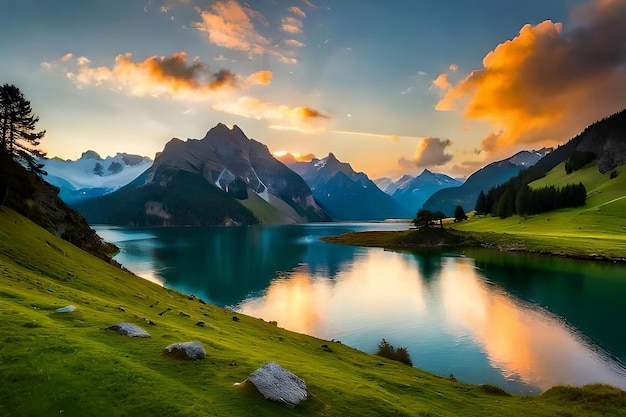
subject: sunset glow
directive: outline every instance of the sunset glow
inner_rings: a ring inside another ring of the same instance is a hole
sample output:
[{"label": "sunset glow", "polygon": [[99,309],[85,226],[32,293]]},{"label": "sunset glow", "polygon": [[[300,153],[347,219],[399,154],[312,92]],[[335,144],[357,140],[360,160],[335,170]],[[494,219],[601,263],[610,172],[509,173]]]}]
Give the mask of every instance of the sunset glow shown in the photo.
[{"label": "sunset glow", "polygon": [[[171,137],[200,138],[215,124],[239,125],[248,136],[260,140],[273,151],[284,149],[321,156],[332,153],[373,177],[420,173],[424,168],[463,177],[478,167],[519,151],[561,144],[589,124],[626,106],[626,60],[624,56],[626,0],[582,0],[528,1],[523,7],[470,5],[456,0],[442,5],[403,2],[394,8],[383,8],[371,1],[355,5],[295,0],[290,3],[178,0],[135,0],[121,4],[102,4],[89,11],[79,0],[70,0],[57,7],[38,0],[33,23],[33,7],[21,2],[11,2],[0,17],[0,37],[11,40],[4,49],[13,58],[0,64],[6,82],[19,86],[30,99],[48,135],[42,145],[51,157],[75,158],[88,148],[105,155],[129,152],[153,157]],[[22,37],[11,36],[18,27],[33,28]]]}]

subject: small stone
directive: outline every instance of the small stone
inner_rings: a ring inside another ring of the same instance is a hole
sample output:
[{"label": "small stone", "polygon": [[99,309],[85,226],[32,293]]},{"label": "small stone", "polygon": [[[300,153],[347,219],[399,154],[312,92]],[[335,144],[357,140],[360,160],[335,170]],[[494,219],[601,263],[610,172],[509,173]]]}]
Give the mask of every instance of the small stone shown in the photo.
[{"label": "small stone", "polygon": [[203,347],[201,343],[197,341],[193,341],[191,342],[177,343],[167,346],[164,350],[164,354],[165,354],[178,359],[188,359],[195,360],[204,359],[206,356],[206,352]]},{"label": "small stone", "polygon": [[203,321],[198,321],[196,324],[197,326],[202,327],[206,327],[206,323]]},{"label": "small stone", "polygon": [[55,312],[60,313],[68,313],[76,311],[77,309],[76,307],[72,305],[67,305],[69,306],[62,307],[55,310]]},{"label": "small stone", "polygon": [[233,321],[238,322],[240,321],[239,317],[235,316],[233,316],[232,319]]},{"label": "small stone", "polygon": [[130,337],[147,338],[151,337],[150,334],[143,329],[131,323],[118,323],[118,324],[111,326],[106,329],[116,331],[122,335],[126,335]]},{"label": "small stone", "polygon": [[190,318],[190,315],[182,311],[180,311],[179,314],[180,316],[188,318],[189,316]]}]

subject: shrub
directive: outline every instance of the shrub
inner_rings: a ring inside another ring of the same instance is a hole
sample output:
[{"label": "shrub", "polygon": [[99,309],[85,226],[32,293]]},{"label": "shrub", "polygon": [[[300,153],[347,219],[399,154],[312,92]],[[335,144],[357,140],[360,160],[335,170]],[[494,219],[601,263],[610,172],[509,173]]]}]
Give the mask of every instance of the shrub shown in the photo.
[{"label": "shrub", "polygon": [[401,347],[396,349],[388,342],[383,338],[378,345],[378,351],[375,353],[378,355],[389,359],[401,362],[410,366],[412,366],[412,362],[409,354],[407,348]]}]

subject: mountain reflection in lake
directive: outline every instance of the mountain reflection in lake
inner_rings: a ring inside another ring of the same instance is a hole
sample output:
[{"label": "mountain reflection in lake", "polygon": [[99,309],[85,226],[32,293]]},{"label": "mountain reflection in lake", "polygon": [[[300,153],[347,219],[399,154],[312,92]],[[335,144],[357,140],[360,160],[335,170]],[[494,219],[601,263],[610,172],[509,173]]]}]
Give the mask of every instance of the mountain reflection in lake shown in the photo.
[{"label": "mountain reflection in lake", "polygon": [[556,384],[608,383],[626,389],[626,372],[621,364],[626,360],[626,336],[615,329],[613,319],[624,315],[623,301],[626,297],[626,267],[486,251],[469,251],[461,256],[454,253],[409,254],[323,243],[317,237],[354,230],[399,228],[404,226],[384,224],[336,224],[326,225],[271,226],[246,228],[98,229],[99,233],[120,246],[122,252],[115,258],[131,270],[158,278],[165,286],[195,294],[218,305],[229,306],[249,315],[277,321],[280,327],[338,341],[372,353],[382,337],[397,347],[407,347],[415,366],[446,376],[452,374],[466,382],[495,384],[513,392],[538,392]]}]

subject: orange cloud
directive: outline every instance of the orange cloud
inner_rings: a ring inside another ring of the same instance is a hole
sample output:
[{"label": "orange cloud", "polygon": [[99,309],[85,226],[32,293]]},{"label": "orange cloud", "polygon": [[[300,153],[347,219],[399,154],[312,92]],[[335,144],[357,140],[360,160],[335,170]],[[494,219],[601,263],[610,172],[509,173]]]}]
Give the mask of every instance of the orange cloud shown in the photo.
[{"label": "orange cloud", "polygon": [[258,85],[268,85],[272,82],[273,74],[270,70],[259,71],[254,73],[247,77],[246,84],[247,86]]},{"label": "orange cloud", "polygon": [[545,21],[535,26],[525,25],[514,39],[502,43],[484,57],[483,68],[474,71],[456,85],[445,87],[446,78],[436,79],[446,92],[436,106],[437,111],[461,109],[465,118],[486,120],[503,133],[483,140],[485,150],[499,150],[517,144],[536,144],[562,142],[577,133],[592,122],[626,107],[626,31],[623,26],[626,21],[626,0],[595,0],[573,12],[573,16],[579,18],[576,27],[564,32],[562,24]]},{"label": "orange cloud", "polygon": [[[272,82],[273,74],[270,70],[258,71],[245,78],[237,75],[226,69],[213,72],[197,58],[189,61],[185,52],[177,52],[170,57],[158,56],[149,57],[143,61],[134,62],[130,53],[118,55],[115,60],[115,65],[111,67],[104,66],[92,67],[88,58],[82,57],[76,59],[75,70],[66,72],[66,76],[79,87],[107,85],[116,90],[123,91],[135,96],[168,96],[174,98],[209,102],[212,107],[217,110],[245,117],[272,122],[274,128],[290,129],[308,133],[321,130],[320,122],[328,117],[319,111],[306,106],[293,107],[275,103],[248,96],[237,96],[244,90],[253,86],[267,86]],[[54,66],[49,63],[41,63],[50,70]]]},{"label": "orange cloud", "polygon": [[237,99],[229,100],[222,100],[214,103],[213,108],[232,114],[259,120],[266,120],[275,123],[269,127],[280,130],[292,130],[307,133],[311,133],[316,131],[325,130],[320,124],[327,116],[314,109],[304,106],[292,107],[284,105],[280,105],[249,96],[244,96]]},{"label": "orange cloud", "polygon": [[309,162],[316,158],[316,157],[313,153],[309,153],[304,155],[301,155],[297,153],[292,153],[284,151],[276,151],[278,152],[273,152],[273,156],[284,164],[287,165],[292,165],[298,162]]},{"label": "orange cloud", "polygon": [[288,46],[300,48],[306,46],[305,44],[294,39],[286,39],[288,40],[284,40],[283,43]]},{"label": "orange cloud", "polygon": [[228,70],[213,72],[204,64],[197,59],[189,62],[186,52],[176,52],[171,57],[161,56],[151,56],[140,62],[134,62],[131,53],[121,54],[116,57],[114,66],[110,68],[106,66],[94,67],[89,66],[91,61],[85,57],[79,57],[76,61],[78,68],[74,71],[67,71],[66,76],[81,87],[89,85],[100,85],[107,82],[117,89],[124,89],[137,96],[159,96],[165,94],[174,96],[186,94],[190,95],[205,94],[219,90],[237,88],[239,83],[236,75]]},{"label": "orange cloud", "polygon": [[434,81],[433,79],[432,85],[442,90],[447,90],[452,87],[452,86],[448,79],[448,75],[444,73],[441,73]]},{"label": "orange cloud", "polygon": [[282,19],[282,24],[281,29],[286,32],[293,33],[301,33],[303,24],[302,21],[293,16],[289,16]]},{"label": "orange cloud", "polygon": [[194,22],[193,27],[208,34],[209,43],[230,49],[248,52],[250,58],[259,55],[268,55],[275,56],[281,63],[294,64],[298,61],[288,54],[282,52],[275,47],[269,39],[261,35],[256,29],[251,20],[253,18],[264,23],[265,19],[259,12],[254,10],[248,5],[241,6],[236,0],[221,0],[214,3],[208,11],[200,11],[201,22]]},{"label": "orange cloud", "polygon": [[449,66],[449,70],[453,73],[456,73],[458,70],[458,66],[456,64],[452,64]]}]

